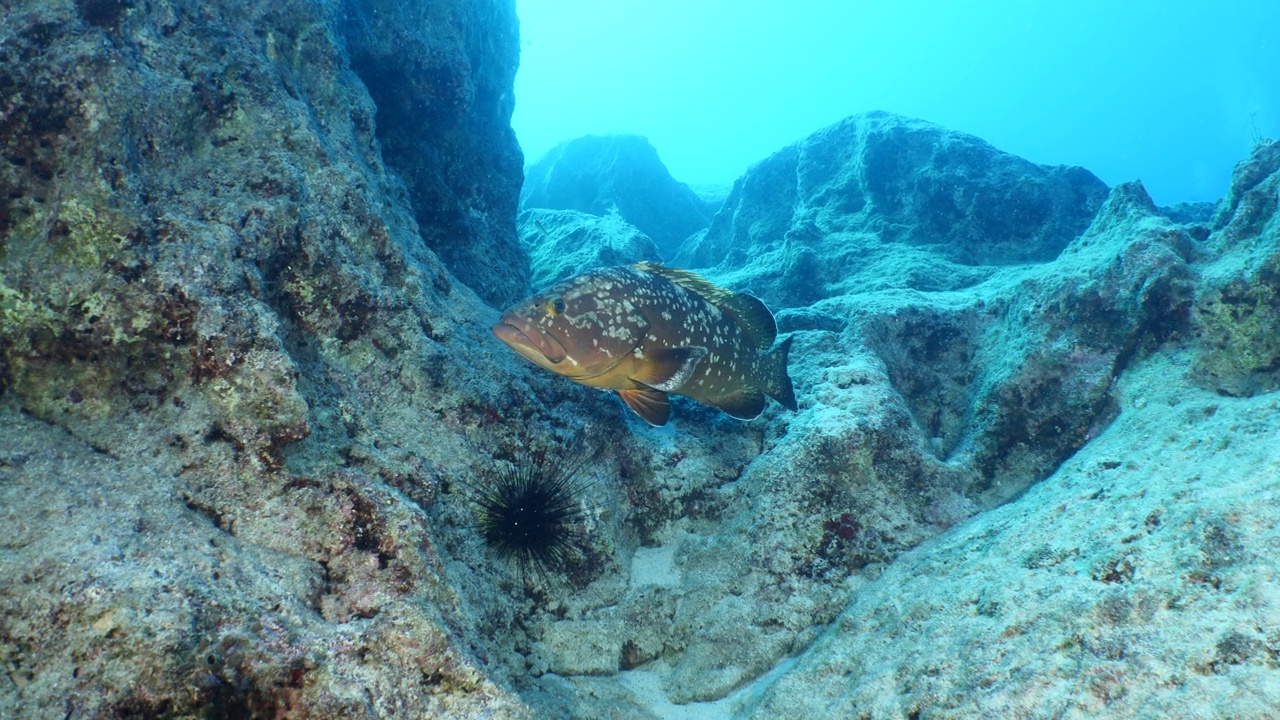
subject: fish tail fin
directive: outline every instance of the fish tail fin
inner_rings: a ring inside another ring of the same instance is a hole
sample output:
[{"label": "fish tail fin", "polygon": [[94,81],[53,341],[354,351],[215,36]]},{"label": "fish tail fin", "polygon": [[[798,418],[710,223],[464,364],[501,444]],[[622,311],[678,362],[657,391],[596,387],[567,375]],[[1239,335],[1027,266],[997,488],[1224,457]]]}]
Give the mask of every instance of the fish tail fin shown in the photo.
[{"label": "fish tail fin", "polygon": [[789,410],[796,411],[798,407],[791,379],[787,370],[788,356],[793,336],[789,335],[773,350],[766,354],[764,358],[763,375],[765,386],[763,391]]}]

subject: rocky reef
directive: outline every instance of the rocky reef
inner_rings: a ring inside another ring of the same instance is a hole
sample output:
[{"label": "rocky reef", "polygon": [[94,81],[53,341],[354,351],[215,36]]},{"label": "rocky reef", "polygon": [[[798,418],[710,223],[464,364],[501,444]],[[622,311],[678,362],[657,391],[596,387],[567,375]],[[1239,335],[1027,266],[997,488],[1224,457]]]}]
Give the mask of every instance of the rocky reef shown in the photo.
[{"label": "rocky reef", "polygon": [[[713,221],[653,169],[657,152],[628,139],[597,152],[639,158],[690,212],[678,224],[652,225],[658,210],[628,203],[654,185],[589,174],[555,210],[530,200],[567,183],[568,153],[530,177],[516,235],[520,160],[509,126],[517,31],[511,2],[22,0],[0,22],[0,665],[0,717],[758,717],[1199,716],[1197,707],[1261,718],[1279,703],[1280,612],[1271,585],[1280,472],[1280,143],[1259,144],[1217,207],[1156,208],[1138,182],[1107,188],[1084,169],[1036,166],[965,135],[890,114],[857,115],[762,161],[739,180]],[[692,402],[677,402],[673,426],[652,430],[610,399],[524,364],[488,332],[500,306],[537,285],[598,264],[661,258],[696,266],[717,283],[761,295],[793,338],[792,371],[801,408],[743,424]],[[580,550],[556,577],[524,578],[483,545],[465,488],[537,451],[586,451]]]},{"label": "rocky reef", "polygon": [[521,208],[528,209],[574,210],[599,216],[615,214],[650,237],[664,256],[670,257],[689,235],[707,227],[713,213],[711,206],[686,185],[672,178],[653,147],[645,138],[633,135],[583,136],[561,144],[547,153],[528,168],[521,196]]},{"label": "rocky reef", "polygon": [[[1272,421],[1277,318],[1267,299],[1275,289],[1277,144],[1263,144],[1238,168],[1229,194],[1214,214],[1158,209],[1136,181],[1107,190],[1083,169],[1034,167],[966,135],[878,112],[854,117],[799,144],[752,167],[706,232],[693,234],[676,257],[705,257],[703,273],[727,286],[753,290],[776,305],[782,330],[795,336],[791,363],[802,410],[794,416],[775,407],[736,436],[759,427],[759,455],[704,454],[690,434],[705,423],[728,424],[689,404],[678,409],[675,460],[628,481],[628,495],[650,482],[681,481],[696,510],[657,503],[646,508],[627,590],[615,606],[589,613],[596,652],[549,632],[550,663],[542,681],[547,696],[564,697],[563,675],[612,675],[612,658],[621,649],[621,684],[576,676],[579,703],[564,712],[604,713],[599,698],[636,704],[660,717],[692,702],[702,716],[911,717],[1075,713],[1161,716],[1182,701],[1162,688],[1187,686],[1202,702],[1233,703],[1251,717],[1267,704],[1253,695],[1273,675],[1268,623],[1238,637],[1208,629],[1249,622],[1233,615],[1229,593],[1204,595],[1211,569],[1257,557],[1237,578],[1268,572],[1260,529],[1274,516],[1280,424]],[[872,208],[841,217],[836,192],[798,204],[784,192],[746,193],[772,176],[805,177],[807,164],[830,169],[832,186],[857,186],[856,175],[912,134],[931,139],[933,162],[948,169],[954,199],[995,194],[990,167],[1027,167],[1029,179],[1003,191],[1004,206],[1051,208],[990,236],[973,231],[979,221],[935,200],[926,170],[908,164],[882,179],[916,220],[891,232],[869,232],[890,222]],[[714,249],[717,227],[765,227],[770,217],[786,223]],[[1163,659],[1167,672],[1126,668],[1126,652]],[[1183,598],[1202,597],[1206,616],[1170,612]],[[972,669],[970,644],[991,659],[986,675]],[[1187,477],[1207,484],[1179,507]],[[982,238],[990,248],[958,252],[952,245]],[[697,477],[720,473],[733,479],[698,488]],[[1253,493],[1239,503],[1217,504],[1219,493]],[[1035,656],[1047,645],[1059,648],[1053,660]],[[1245,425],[1249,437],[1221,440]],[[1141,634],[1155,623],[1168,632]]]},{"label": "rocky reef", "polygon": [[1083,168],[1039,166],[995,148],[977,137],[880,111],[850,117],[768,157],[740,178],[706,232],[684,244],[671,260],[680,267],[716,267],[717,273],[784,305],[800,305],[877,286],[935,291],[964,288],[990,276],[993,267],[1051,260],[1087,228],[1106,197],[1107,186]]},{"label": "rocky reef", "polygon": [[662,256],[653,240],[615,213],[601,216],[570,210],[529,209],[521,212],[518,219],[519,236],[529,254],[533,275],[533,286],[540,289],[591,269],[630,264],[643,261],[661,262]]},{"label": "rocky reef", "polygon": [[[529,266],[514,231],[521,158],[509,126],[516,29],[513,3],[127,2],[11,2],[0,30],[0,375],[4,409],[0,443],[0,578],[1,715],[10,717],[225,717],[294,716],[323,717],[523,715],[522,705],[510,689],[495,685],[466,638],[478,632],[448,581],[427,514],[446,478],[471,471],[470,431],[498,416],[552,426],[507,360],[484,351],[490,307],[481,298],[504,299],[527,291]],[[394,41],[394,57],[375,48]],[[442,391],[467,385],[466,397]]]}]

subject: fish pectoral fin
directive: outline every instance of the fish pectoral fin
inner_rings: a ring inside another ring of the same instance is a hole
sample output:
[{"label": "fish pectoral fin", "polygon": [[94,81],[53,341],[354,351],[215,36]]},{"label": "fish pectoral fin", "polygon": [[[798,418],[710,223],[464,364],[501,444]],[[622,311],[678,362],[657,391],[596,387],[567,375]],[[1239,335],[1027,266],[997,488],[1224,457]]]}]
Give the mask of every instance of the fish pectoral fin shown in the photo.
[{"label": "fish pectoral fin", "polygon": [[719,409],[737,419],[750,420],[759,416],[763,411],[767,403],[766,395],[759,389],[748,387],[729,394],[701,400],[703,402]]},{"label": "fish pectoral fin", "polygon": [[665,392],[678,391],[692,376],[699,363],[708,353],[707,348],[699,346],[685,346],[683,347],[658,349],[646,353],[637,373],[632,379],[649,387]]},{"label": "fish pectoral fin", "polygon": [[650,424],[654,426],[661,426],[667,423],[670,413],[669,399],[665,392],[649,388],[633,388],[616,391],[629,408]]}]

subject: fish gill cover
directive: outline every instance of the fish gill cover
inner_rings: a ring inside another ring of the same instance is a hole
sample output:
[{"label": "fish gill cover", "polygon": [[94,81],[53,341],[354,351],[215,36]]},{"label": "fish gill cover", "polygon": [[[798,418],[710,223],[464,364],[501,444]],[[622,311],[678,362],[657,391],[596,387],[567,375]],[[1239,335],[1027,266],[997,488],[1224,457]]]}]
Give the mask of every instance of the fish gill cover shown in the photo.
[{"label": "fish gill cover", "polygon": [[[1264,718],[1277,703],[1275,599],[1257,579],[1273,574],[1280,465],[1280,144],[1263,141],[1237,167],[1216,206],[1159,207],[1139,182],[1104,183],[1085,169],[1034,164],[964,133],[891,113],[861,113],[773,146],[678,244],[639,230],[666,202],[695,208],[652,153],[564,155],[549,172],[575,174],[571,158],[652,182],[608,187],[653,196],[517,212],[519,165],[509,123],[517,25],[511,2],[28,2],[11,3],[0,30],[0,716],[119,717],[662,717],[690,711],[702,717],[1173,716],[1203,711]],[[529,366],[489,333],[503,306],[570,276],[642,261],[684,267],[729,292],[758,294],[788,337],[797,411],[772,403],[748,423],[678,397],[675,423],[655,430],[603,394]],[[569,581],[526,577],[490,549],[468,490],[500,468],[530,468],[532,448],[596,447],[590,478],[553,506],[574,554]]]}]

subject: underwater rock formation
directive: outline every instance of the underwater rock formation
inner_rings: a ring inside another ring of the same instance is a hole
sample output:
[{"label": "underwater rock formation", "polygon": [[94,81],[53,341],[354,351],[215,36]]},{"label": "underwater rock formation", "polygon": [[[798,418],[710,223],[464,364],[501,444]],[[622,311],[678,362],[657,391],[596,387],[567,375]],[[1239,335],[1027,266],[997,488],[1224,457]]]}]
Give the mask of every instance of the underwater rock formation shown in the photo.
[{"label": "underwater rock formation", "polygon": [[[0,30],[0,477],[5,538],[0,558],[0,649],[7,677],[0,701],[4,717],[268,716],[276,713],[341,718],[413,714],[514,717],[525,713],[512,692],[493,683],[469,648],[477,631],[448,583],[427,516],[448,476],[464,473],[500,439],[468,440],[477,425],[506,417],[554,427],[512,361],[483,353],[491,309],[423,241],[447,237],[464,249],[515,247],[516,255],[485,265],[490,295],[524,291],[529,275],[513,229],[520,166],[506,118],[515,43],[476,43],[477,32],[514,39],[515,17],[511,2],[380,3],[262,2],[38,2],[8,3]],[[383,113],[347,59],[362,56],[361,72],[399,72],[414,103],[429,105],[432,127],[415,147],[398,146],[411,191],[385,163],[379,142],[396,145]],[[357,36],[395,31],[369,15],[429,19],[396,62],[366,57]],[[440,221],[413,211],[428,174]],[[492,147],[492,162],[478,167],[467,148]]]},{"label": "underwater rock formation", "polygon": [[541,290],[559,281],[596,268],[625,265],[643,261],[661,262],[661,257],[654,241],[616,214],[601,216],[570,210],[529,209],[521,212],[518,219],[519,235],[529,256],[535,290]]},{"label": "underwater rock formation", "polygon": [[691,239],[669,262],[680,267],[710,268],[783,306],[805,305],[873,285],[937,291],[967,287],[991,274],[989,267],[1050,260],[1087,227],[1106,196],[1107,186],[1083,168],[1041,166],[998,150],[976,137],[889,113],[871,112],[844,119],[754,165],[739,179],[705,234]]},{"label": "underwater rock formation", "polygon": [[[606,691],[599,679],[572,676],[576,702],[560,706],[585,715],[603,711],[602,697],[654,709],[665,703],[704,703],[705,716],[855,715],[869,707],[888,717],[909,717],[913,710],[993,707],[1005,714],[1042,714],[1065,705],[1096,713],[1128,692],[1151,699],[1168,679],[1138,672],[1144,687],[1126,690],[1119,654],[1151,595],[1124,595],[1132,586],[1168,598],[1199,591],[1205,575],[1184,551],[1187,534],[1229,538],[1217,565],[1237,551],[1261,561],[1265,551],[1236,526],[1211,531],[1182,522],[1160,533],[1141,529],[1149,516],[1238,517],[1207,488],[1192,507],[1171,507],[1179,487],[1154,487],[1167,476],[1161,456],[1180,448],[1187,463],[1232,488],[1248,483],[1261,502],[1276,492],[1280,421],[1267,419],[1275,400],[1262,398],[1277,363],[1275,317],[1268,312],[1277,253],[1274,146],[1261,146],[1241,168],[1214,226],[1174,224],[1135,182],[1114,187],[1086,226],[1046,261],[993,267],[965,287],[929,292],[873,281],[778,316],[783,328],[795,332],[792,367],[802,408],[793,416],[771,409],[761,427],[761,450],[733,480],[684,491],[683,507],[696,497],[697,514],[671,512],[660,491],[644,510],[670,520],[647,526],[633,563],[630,587],[614,607],[595,611],[598,648],[624,648],[623,683]],[[1158,636],[1130,644],[1173,664],[1185,649],[1197,650],[1174,676],[1227,674],[1240,663],[1250,688],[1265,682],[1271,627],[1212,636],[1188,616],[1185,633],[1199,644]],[[966,670],[963,638],[1029,655],[1064,634],[1074,638],[1090,673],[1047,673],[1052,694],[1022,693],[1036,681],[1011,670],[983,676]],[[1025,596],[982,605],[981,598],[1017,592],[1023,558],[1043,555],[1083,583],[1055,596],[1058,579],[1042,579],[1028,613],[1047,615],[1046,632],[990,622]],[[639,500],[684,474],[694,442],[682,438],[674,456],[657,449],[648,468],[628,479],[628,492]],[[1125,587],[1139,561],[1125,550],[1145,535],[1154,579]],[[1207,681],[1196,692],[1252,709],[1247,692]],[[1249,392],[1206,386],[1209,366],[1230,377],[1256,379]],[[942,634],[965,621],[943,658],[930,659],[939,641],[903,629]],[[973,553],[994,543],[1011,555],[997,572]],[[797,674],[751,682],[798,653]],[[541,688],[562,703],[569,694],[562,677],[547,674]],[[1229,409],[1231,419],[1207,424],[1234,393],[1259,398]],[[1227,600],[1209,599],[1218,627],[1233,617]],[[850,664],[866,644],[878,648],[878,666]],[[1068,538],[1090,538],[1063,546],[1057,521],[1079,523]],[[701,417],[686,409],[677,436],[703,424]],[[1046,539],[1023,547],[1022,518]],[[901,593],[933,584],[920,603],[904,603]],[[701,456],[691,466],[697,473],[721,465],[721,458]],[[976,568],[950,582],[935,575],[955,566]],[[926,250],[898,257],[901,278]],[[1262,527],[1268,512],[1260,509],[1240,521]],[[875,622],[839,620],[855,611],[871,613]],[[906,552],[917,572],[893,573]],[[1109,615],[1100,586],[1120,596]],[[742,277],[725,262],[710,277]],[[1007,529],[993,539],[986,513]],[[978,599],[960,608],[947,593]],[[655,643],[653,612],[666,633]],[[1104,471],[1115,491],[1097,491]],[[1081,608],[1082,597],[1099,606],[1095,614]],[[1072,512],[1069,503],[1105,503]],[[1119,491],[1131,481],[1149,491]],[[1016,579],[1005,589],[998,572]]]},{"label": "underwater rock formation", "polygon": [[1193,308],[1196,332],[1207,348],[1197,359],[1196,384],[1226,396],[1251,396],[1280,390],[1280,248],[1276,247],[1280,236],[1280,142],[1273,141],[1259,145],[1249,159],[1236,166],[1231,187],[1211,225],[1212,231],[1204,243],[1203,262],[1198,272],[1202,278]]},{"label": "underwater rock formation", "polygon": [[[855,590],[838,620],[782,676],[729,704],[740,715],[922,717],[941,712],[963,716],[1064,714],[1165,717],[1187,706],[1262,718],[1276,702],[1272,648],[1280,631],[1274,621],[1276,600],[1246,579],[1271,573],[1270,553],[1280,482],[1280,425],[1271,373],[1280,356],[1274,344],[1278,322],[1267,301],[1280,285],[1271,269],[1280,258],[1276,214],[1280,144],[1270,142],[1241,164],[1209,236],[1196,227],[1171,228],[1134,184],[1118,186],[1089,229],[1047,267],[1064,276],[1061,288],[1079,288],[1027,316],[1027,337],[1010,329],[987,338],[1012,358],[1029,345],[1057,346],[1064,324],[1095,324],[1072,343],[1121,342],[1121,336],[1096,335],[1100,307],[1137,321],[1153,290],[1167,307],[1153,316],[1143,343],[1104,375],[1110,411],[1081,438],[1084,444],[1047,479],[888,564],[883,574]],[[1024,372],[997,381],[1010,389],[990,397],[978,412],[1031,411],[1043,404],[1070,409],[1069,394],[1088,388],[1089,362],[1075,350],[1069,362],[1040,369],[1062,386],[1061,396],[1030,402],[1026,389],[1042,384]],[[852,473],[854,498],[866,492],[864,484],[904,461],[901,449]],[[832,538],[857,537],[870,522],[861,508],[823,527]],[[1247,393],[1225,388],[1208,367],[1257,381]],[[1043,303],[1025,284],[1015,293],[988,282],[998,294]],[[852,384],[877,385],[873,363]],[[842,382],[838,381],[818,386],[818,398],[834,396]],[[848,400],[824,409],[834,427]],[[1043,283],[1046,276],[1032,267],[1021,282]],[[1038,435],[1019,442],[1030,448],[1053,442]],[[1251,295],[1223,307],[1247,281]],[[749,542],[767,538],[768,526],[761,522]],[[884,495],[909,499],[919,485]],[[1237,605],[1238,593],[1248,593],[1248,612]],[[1090,280],[1071,279],[1085,267]]]},{"label": "underwater rock formation", "polygon": [[[511,2],[145,2],[25,0],[0,22],[0,528],[0,715],[7,717],[663,717],[679,702],[703,717],[871,712],[897,718],[992,708],[1005,715],[1169,713],[1174,692],[1245,717],[1275,705],[1276,607],[1266,587],[1277,485],[1280,289],[1280,144],[1264,144],[1242,165],[1217,211],[1157,209],[1136,182],[1108,190],[1084,170],[1039,168],[956,134],[888,115],[854,117],[756,166],[703,236],[684,245],[720,284],[761,294],[790,334],[799,413],[773,406],[749,424],[677,398],[673,426],[653,431],[610,398],[530,368],[490,336],[495,301],[529,285],[530,265],[514,234],[519,165],[506,124],[516,28]],[[582,544],[555,578],[526,581],[485,547],[461,487],[548,447],[592,450],[580,496]],[[533,269],[548,276],[663,251],[685,230],[659,238],[628,212],[620,179],[615,213],[528,210],[520,230],[542,227]]]},{"label": "underwater rock formation", "polygon": [[521,208],[537,208],[575,210],[601,216],[616,213],[654,240],[663,256],[669,259],[684,240],[694,233],[707,227],[713,214],[709,205],[684,184],[672,178],[648,139],[633,135],[584,136],[558,145],[529,167],[521,194]]},{"label": "underwater rock formation", "polygon": [[1276,571],[1272,548],[1280,539],[1275,520],[1280,498],[1280,398],[1275,394],[1235,400],[1187,387],[1187,356],[1177,352],[1148,358],[1118,383],[1119,417],[1096,440],[1016,501],[981,515],[895,561],[876,582],[860,590],[830,628],[787,671],[735,715],[742,717],[1123,717],[1127,718],[1270,717],[1280,703],[1276,649],[1280,648],[1280,600],[1268,586]]},{"label": "underwater rock formation", "polygon": [[[1263,142],[1235,170],[1229,194],[1219,205],[1211,234],[1190,226],[1187,271],[1194,299],[1164,343],[1141,352],[1114,383],[1117,418],[1049,477],[1016,499],[897,559],[876,582],[857,594],[828,632],[759,695],[735,709],[744,717],[872,714],[877,717],[956,716],[1269,717],[1280,702],[1276,648],[1280,646],[1280,601],[1258,580],[1275,574],[1276,517],[1280,510],[1280,351],[1275,296],[1280,287],[1280,142]],[[1125,246],[1133,235],[1118,225],[1112,241]]]},{"label": "underwater rock formation", "polygon": [[[376,110],[373,127],[385,162],[404,181],[423,240],[457,277],[491,305],[502,307],[528,293],[527,259],[517,240],[512,222],[520,186],[523,157],[509,123],[514,107],[513,82],[518,63],[518,30],[511,4],[502,0],[461,1],[441,3],[388,0],[345,0],[337,10],[336,21],[354,72],[368,92]],[[492,272],[499,265],[507,272]]]}]

